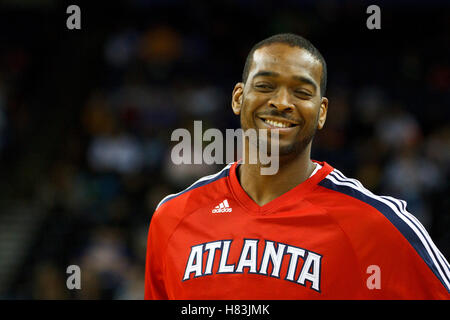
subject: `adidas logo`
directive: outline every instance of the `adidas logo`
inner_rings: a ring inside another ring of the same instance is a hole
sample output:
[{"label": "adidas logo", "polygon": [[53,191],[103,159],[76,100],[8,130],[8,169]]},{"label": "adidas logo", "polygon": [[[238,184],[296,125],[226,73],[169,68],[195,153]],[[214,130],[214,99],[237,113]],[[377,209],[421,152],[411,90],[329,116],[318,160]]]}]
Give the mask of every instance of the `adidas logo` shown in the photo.
[{"label": "adidas logo", "polygon": [[232,212],[232,208],[229,205],[227,200],[226,199],[223,201],[217,206],[212,210],[212,213],[219,213]]}]

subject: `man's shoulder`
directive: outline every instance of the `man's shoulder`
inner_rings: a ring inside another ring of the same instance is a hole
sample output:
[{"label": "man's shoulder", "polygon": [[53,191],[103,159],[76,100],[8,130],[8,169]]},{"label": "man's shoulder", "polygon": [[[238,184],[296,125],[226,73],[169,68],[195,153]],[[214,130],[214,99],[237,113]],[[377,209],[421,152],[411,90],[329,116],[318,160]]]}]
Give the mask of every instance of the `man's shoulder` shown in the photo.
[{"label": "man's shoulder", "polygon": [[[378,248],[383,248],[383,252],[395,252],[396,256],[401,253],[404,258],[408,253],[411,257],[420,258],[448,289],[450,281],[448,277],[449,271],[448,263],[442,254],[435,245],[427,231],[420,221],[408,210],[406,201],[394,197],[375,194],[363,186],[358,180],[347,177],[335,168],[319,184],[324,188],[320,189],[330,197],[325,197],[319,193],[318,197],[331,199],[325,205],[327,213],[335,219],[345,231],[350,238],[356,239],[353,243],[357,248],[359,242],[364,248],[361,252],[370,252],[367,248],[370,244]],[[413,247],[415,255],[410,252]]]},{"label": "man's shoulder", "polygon": [[217,172],[207,176],[201,177],[188,187],[177,193],[168,195],[160,201],[155,210],[155,215],[164,215],[180,213],[184,215],[202,205],[202,202],[213,197],[224,188],[216,187],[216,184],[221,183],[223,178],[228,177],[230,169],[233,164],[232,162]]},{"label": "man's shoulder", "polygon": [[409,240],[414,238],[415,231],[424,229],[420,223],[412,214],[408,212],[406,201],[390,196],[379,195],[372,192],[356,179],[345,176],[342,172],[335,168],[317,185],[321,186],[313,196],[315,205],[319,207],[349,232],[356,230],[362,234],[366,232],[372,232],[377,229],[377,234],[381,235],[386,233],[398,235],[398,231]]},{"label": "man's shoulder", "polygon": [[367,188],[357,179],[345,176],[342,172],[335,168],[322,180],[317,184],[322,187],[320,191],[327,193],[327,198],[334,207],[353,207],[357,209],[361,209],[364,208],[368,210],[372,209],[379,212],[384,213],[388,211],[399,211],[406,210],[406,201],[390,196],[377,195]]}]

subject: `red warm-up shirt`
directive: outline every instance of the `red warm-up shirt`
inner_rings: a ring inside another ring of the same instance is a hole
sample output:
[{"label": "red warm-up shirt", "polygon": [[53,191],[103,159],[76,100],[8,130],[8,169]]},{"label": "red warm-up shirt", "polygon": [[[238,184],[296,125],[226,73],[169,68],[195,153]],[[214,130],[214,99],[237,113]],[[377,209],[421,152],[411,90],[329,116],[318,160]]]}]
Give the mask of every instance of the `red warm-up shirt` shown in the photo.
[{"label": "red warm-up shirt", "polygon": [[449,299],[449,264],[434,244],[427,232],[417,219],[407,211],[405,202],[391,197],[375,195],[363,187],[359,181],[348,178],[325,162],[315,162],[323,166],[308,179],[291,190],[263,206],[257,205],[241,187],[236,174],[238,163],[232,163],[216,174],[202,178],[182,192],[168,196],[160,202],[151,220],[148,237],[145,282],[145,299],[366,299]]}]

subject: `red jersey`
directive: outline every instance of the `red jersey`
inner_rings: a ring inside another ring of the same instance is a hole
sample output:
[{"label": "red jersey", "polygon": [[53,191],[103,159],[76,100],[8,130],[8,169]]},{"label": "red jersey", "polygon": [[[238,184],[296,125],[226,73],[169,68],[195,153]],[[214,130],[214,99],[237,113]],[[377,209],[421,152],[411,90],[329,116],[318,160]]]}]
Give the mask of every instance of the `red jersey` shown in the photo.
[{"label": "red jersey", "polygon": [[359,181],[348,178],[325,162],[315,162],[322,166],[314,175],[285,194],[262,206],[257,205],[240,186],[236,171],[238,163],[230,164],[216,174],[202,178],[182,192],[165,197],[158,206],[150,222],[146,262],[145,299],[269,299],[449,299],[449,265],[418,220],[406,210],[406,202],[390,197],[375,195],[363,187]]}]

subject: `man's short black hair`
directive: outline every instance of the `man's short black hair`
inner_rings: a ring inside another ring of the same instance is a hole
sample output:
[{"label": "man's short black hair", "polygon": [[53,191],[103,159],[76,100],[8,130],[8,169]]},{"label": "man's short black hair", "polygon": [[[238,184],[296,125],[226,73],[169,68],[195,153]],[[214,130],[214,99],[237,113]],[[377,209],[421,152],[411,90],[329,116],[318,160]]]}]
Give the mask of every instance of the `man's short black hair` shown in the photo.
[{"label": "man's short black hair", "polygon": [[303,49],[307,51],[321,63],[322,67],[322,71],[320,85],[320,93],[323,98],[326,91],[327,79],[327,66],[325,60],[322,55],[317,48],[313,46],[311,42],[301,36],[289,33],[284,33],[272,36],[261,41],[254,45],[251,50],[246,59],[242,77],[243,84],[247,81],[251,65],[252,65],[254,52],[258,49],[275,43],[281,43],[286,44],[293,47],[298,47]]}]

